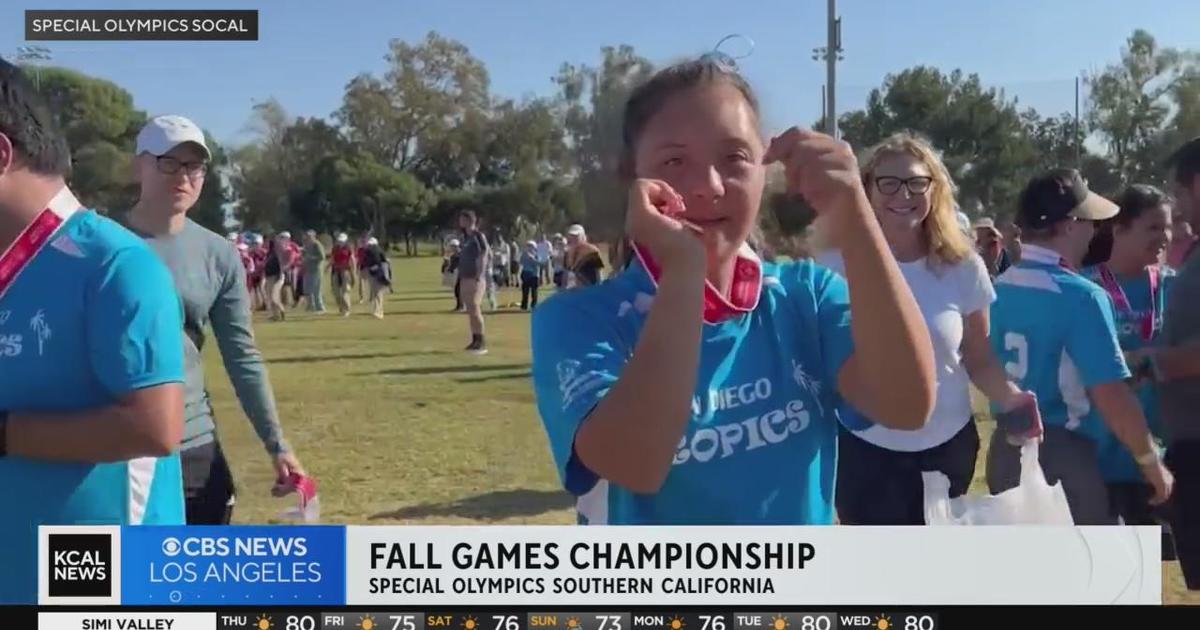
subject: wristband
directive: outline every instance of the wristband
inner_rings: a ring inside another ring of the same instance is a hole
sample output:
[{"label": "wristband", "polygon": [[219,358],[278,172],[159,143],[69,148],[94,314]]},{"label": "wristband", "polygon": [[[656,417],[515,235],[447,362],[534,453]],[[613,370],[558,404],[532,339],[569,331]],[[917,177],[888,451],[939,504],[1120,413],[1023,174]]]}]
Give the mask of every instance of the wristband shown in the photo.
[{"label": "wristband", "polygon": [[6,457],[8,453],[7,448],[7,431],[9,412],[4,410],[0,410],[0,458]]},{"label": "wristband", "polygon": [[1158,464],[1160,460],[1157,450],[1153,449],[1151,451],[1136,458],[1136,462],[1141,466],[1148,466]]}]

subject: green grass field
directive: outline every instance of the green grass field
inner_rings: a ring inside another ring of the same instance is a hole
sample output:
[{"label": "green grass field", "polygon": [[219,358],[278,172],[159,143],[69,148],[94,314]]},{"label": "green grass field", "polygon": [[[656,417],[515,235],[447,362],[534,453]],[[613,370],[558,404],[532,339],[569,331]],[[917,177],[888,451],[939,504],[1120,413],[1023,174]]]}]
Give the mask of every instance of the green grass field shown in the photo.
[{"label": "green grass field", "polygon": [[[396,291],[388,300],[385,320],[369,318],[363,305],[349,319],[296,312],[281,324],[258,320],[256,332],[267,359],[286,433],[309,472],[319,480],[323,522],[339,524],[573,524],[572,499],[560,489],[536,411],[530,381],[529,316],[512,307],[486,317],[490,355],[478,358],[461,352],[469,340],[465,316],[451,313],[454,297],[439,285],[438,258],[395,259]],[[269,460],[237,404],[213,344],[206,344],[208,378],[222,439],[241,489],[235,518],[238,523],[271,523],[289,503],[268,495],[274,478]],[[1200,594],[1187,594],[1176,564],[1164,564],[1164,599],[1169,603],[1200,603]],[[501,291],[501,304],[517,303],[520,292],[510,289]],[[981,426],[985,445],[992,426],[985,421]],[[982,465],[974,486],[982,492]],[[326,298],[327,307],[336,310],[333,300]]]}]

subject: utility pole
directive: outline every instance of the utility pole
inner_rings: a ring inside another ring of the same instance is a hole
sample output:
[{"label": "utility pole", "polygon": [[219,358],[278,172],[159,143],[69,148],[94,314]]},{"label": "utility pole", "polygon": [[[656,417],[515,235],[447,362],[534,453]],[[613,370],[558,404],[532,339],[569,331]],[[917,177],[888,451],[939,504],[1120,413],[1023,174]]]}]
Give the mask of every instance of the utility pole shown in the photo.
[{"label": "utility pole", "polygon": [[1075,100],[1074,123],[1075,164],[1076,169],[1081,168],[1081,146],[1080,107],[1080,78],[1076,75],[1075,82]]},{"label": "utility pole", "polygon": [[827,117],[828,105],[826,93],[827,87],[828,86],[822,85],[821,92],[821,119],[824,125],[828,125],[828,115]]},{"label": "utility pole", "polygon": [[837,0],[828,0],[827,15],[827,41],[826,46],[813,49],[813,60],[823,59],[826,63],[826,72],[827,76],[824,97],[824,113],[826,133],[836,138],[839,134],[837,118],[836,99],[836,66],[837,62],[844,59],[842,55],[843,49],[841,45],[841,20],[837,15]]}]

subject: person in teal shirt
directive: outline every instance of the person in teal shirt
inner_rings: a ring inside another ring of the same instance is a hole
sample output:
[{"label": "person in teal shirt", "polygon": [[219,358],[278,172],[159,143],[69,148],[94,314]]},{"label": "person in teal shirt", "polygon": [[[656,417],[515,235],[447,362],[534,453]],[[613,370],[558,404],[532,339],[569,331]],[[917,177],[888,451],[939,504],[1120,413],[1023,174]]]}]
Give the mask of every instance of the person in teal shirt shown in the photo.
[{"label": "person in teal shirt", "polygon": [[[1145,481],[1153,486],[1152,501],[1159,505],[1170,497],[1174,480],[1162,461],[1135,394],[1125,383],[1131,376],[1121,349],[1111,298],[1102,288],[1077,272],[1095,234],[1095,223],[1111,219],[1119,213],[1118,205],[1090,191],[1079,172],[1072,169],[1054,169],[1033,177],[1020,194],[1017,221],[1025,235],[1020,261],[995,280],[997,298],[991,309],[993,348],[1019,386],[1035,393],[1045,432],[1039,447],[1039,463],[1049,483],[1062,483],[1075,525],[1104,525],[1115,524],[1097,453],[1114,435],[1135,460]],[[1018,485],[1021,476],[1020,449],[1000,430],[992,435],[986,471],[990,491],[995,495]]]},{"label": "person in teal shirt", "polygon": [[[1157,345],[1171,286],[1175,279],[1175,272],[1160,262],[1170,240],[1171,205],[1168,197],[1154,186],[1132,185],[1119,197],[1119,214],[1101,224],[1084,260],[1084,274],[1107,292],[1112,299],[1119,342],[1132,373],[1132,381],[1151,432],[1160,443],[1163,435],[1159,411],[1157,388],[1151,374],[1146,349]],[[1149,504],[1152,490],[1143,480],[1137,464],[1128,450],[1110,435],[1100,446],[1098,453],[1101,473],[1107,485],[1114,516],[1127,525],[1157,525]]]},{"label": "person in teal shirt", "polygon": [[[0,604],[34,604],[38,598],[38,525],[183,525],[184,497],[178,448],[183,434],[184,345],[181,305],[169,272],[149,246],[114,222],[84,209],[64,183],[70,168],[68,147],[20,70],[0,60],[0,253],[0,356],[0,580]],[[34,252],[32,258],[14,258],[10,254],[25,247]]]},{"label": "person in teal shirt", "polygon": [[[627,232],[638,260],[611,281],[556,294],[534,310],[532,328],[533,377],[538,408],[563,487],[576,496],[580,524],[832,524],[839,404],[843,398],[886,427],[914,430],[924,426],[933,407],[935,383],[932,344],[917,305],[880,230],[849,145],[819,133],[793,128],[767,143],[761,131],[758,105],[748,84],[728,63],[705,57],[661,70],[631,95],[624,116],[625,173],[628,178]],[[801,195],[823,214],[845,257],[845,278],[808,260],[774,264],[762,260],[746,242],[757,220],[769,163],[781,162],[792,194]]]}]

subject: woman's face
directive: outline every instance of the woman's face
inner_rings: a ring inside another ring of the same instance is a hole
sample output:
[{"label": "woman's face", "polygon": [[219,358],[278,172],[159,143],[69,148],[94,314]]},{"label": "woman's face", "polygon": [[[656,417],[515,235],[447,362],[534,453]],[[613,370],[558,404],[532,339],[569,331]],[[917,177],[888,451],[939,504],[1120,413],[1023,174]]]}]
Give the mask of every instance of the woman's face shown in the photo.
[{"label": "woman's face", "polygon": [[1124,256],[1135,257],[1145,266],[1157,264],[1171,239],[1171,216],[1170,207],[1165,204],[1143,210],[1140,215],[1127,226],[1116,225],[1113,232],[1114,244],[1114,255],[1118,252]]},{"label": "woman's face", "polygon": [[682,90],[667,99],[660,110],[647,122],[635,147],[635,170],[638,177],[664,180],[684,199],[685,211],[682,217],[700,228],[710,262],[730,260],[744,243],[754,227],[765,183],[765,170],[761,162],[765,148],[758,127],[758,116],[737,88],[723,82]]},{"label": "woman's face", "polygon": [[929,214],[932,189],[932,173],[922,160],[908,153],[890,153],[882,157],[874,168],[869,188],[871,202],[885,233],[900,233],[918,229]]}]

